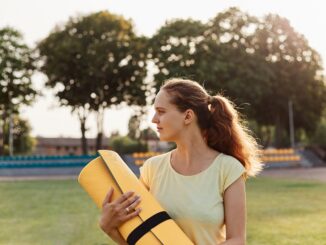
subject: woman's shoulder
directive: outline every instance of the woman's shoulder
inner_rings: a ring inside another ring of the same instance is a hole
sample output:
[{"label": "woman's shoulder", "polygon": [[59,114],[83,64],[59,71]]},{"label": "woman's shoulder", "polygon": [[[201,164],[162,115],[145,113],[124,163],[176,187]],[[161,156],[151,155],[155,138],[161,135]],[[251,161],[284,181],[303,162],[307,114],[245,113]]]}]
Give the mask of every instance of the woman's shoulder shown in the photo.
[{"label": "woman's shoulder", "polygon": [[222,160],[220,163],[222,168],[226,169],[241,168],[239,169],[244,168],[241,162],[235,157],[234,156],[223,153],[219,153],[223,155],[221,156]]},{"label": "woman's shoulder", "polygon": [[170,153],[171,153],[170,151],[159,155],[158,155],[151,157],[146,160],[143,165],[144,166],[151,168],[156,168],[168,161],[169,161]]},{"label": "woman's shoulder", "polygon": [[168,152],[155,156],[154,156],[146,160],[142,166],[140,168],[140,174],[143,181],[147,187],[147,188],[151,188],[149,187],[152,186],[153,182],[152,181],[159,172],[162,173],[163,168],[165,163],[168,161],[169,161],[170,152]]},{"label": "woman's shoulder", "polygon": [[223,156],[221,163],[220,174],[220,193],[222,193],[235,181],[241,176],[245,175],[246,170],[245,168],[239,160],[235,157],[231,155],[225,154],[221,155]]}]

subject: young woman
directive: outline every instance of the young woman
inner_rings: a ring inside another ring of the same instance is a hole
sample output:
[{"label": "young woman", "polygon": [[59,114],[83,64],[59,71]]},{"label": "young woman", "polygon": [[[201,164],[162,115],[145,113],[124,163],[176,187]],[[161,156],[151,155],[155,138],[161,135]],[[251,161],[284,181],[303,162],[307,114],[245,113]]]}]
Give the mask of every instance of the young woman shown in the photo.
[{"label": "young woman", "polygon": [[[156,125],[161,141],[176,142],[176,149],[164,154],[148,159],[141,169],[140,179],[168,213],[194,243],[199,245],[222,244],[226,245],[246,243],[246,212],[245,181],[248,176],[254,176],[260,171],[261,167],[258,156],[258,146],[248,129],[242,124],[239,114],[232,103],[226,98],[221,95],[211,96],[197,82],[176,78],[166,81],[155,98],[155,114],[152,120]],[[112,190],[111,188],[104,201],[100,225],[103,231],[119,244],[126,244],[117,229],[121,224],[137,215],[141,210],[139,205],[141,198],[132,192],[125,193],[118,200],[111,202]]]}]

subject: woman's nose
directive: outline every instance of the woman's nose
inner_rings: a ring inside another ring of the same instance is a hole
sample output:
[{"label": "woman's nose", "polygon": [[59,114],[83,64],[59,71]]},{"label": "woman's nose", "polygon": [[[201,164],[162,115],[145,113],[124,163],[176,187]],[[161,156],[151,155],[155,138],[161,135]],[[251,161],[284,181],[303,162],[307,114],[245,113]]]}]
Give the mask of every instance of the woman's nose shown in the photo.
[{"label": "woman's nose", "polygon": [[151,122],[156,124],[157,122],[156,114],[155,113],[151,121]]}]

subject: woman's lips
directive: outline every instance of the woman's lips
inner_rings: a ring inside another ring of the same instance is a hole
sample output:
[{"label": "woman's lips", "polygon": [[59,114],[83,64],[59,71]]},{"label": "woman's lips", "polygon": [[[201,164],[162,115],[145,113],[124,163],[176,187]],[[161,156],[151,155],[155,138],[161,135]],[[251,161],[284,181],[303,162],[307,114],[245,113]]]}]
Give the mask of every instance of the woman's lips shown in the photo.
[{"label": "woman's lips", "polygon": [[163,129],[161,128],[157,128],[157,131],[161,131]]}]

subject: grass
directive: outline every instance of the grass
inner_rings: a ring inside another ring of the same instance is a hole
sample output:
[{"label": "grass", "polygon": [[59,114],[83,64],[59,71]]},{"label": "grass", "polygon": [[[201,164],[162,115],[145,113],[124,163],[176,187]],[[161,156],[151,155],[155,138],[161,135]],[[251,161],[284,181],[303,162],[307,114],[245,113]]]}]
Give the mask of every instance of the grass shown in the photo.
[{"label": "grass", "polygon": [[49,244],[91,244],[96,245],[111,244],[105,234],[101,232],[98,227],[99,211],[78,184],[73,180],[64,180],[56,181],[51,180],[47,181],[0,182],[0,195],[1,199],[0,206],[0,244],[40,244],[44,245]]},{"label": "grass", "polygon": [[279,180],[267,178],[259,178],[248,182],[247,189],[248,221],[248,226],[247,230],[248,236],[248,244],[253,245],[275,245],[293,245],[300,244],[318,245],[325,244],[326,238],[326,183],[292,180]]},{"label": "grass", "polygon": [[[79,244],[96,245],[113,244],[105,234],[98,228],[99,211],[75,180],[49,180],[42,181],[0,182],[0,244],[40,244],[44,245],[49,244]],[[288,180],[279,180],[261,177],[256,179],[249,180],[247,184],[247,207],[248,211],[247,240],[249,245],[277,245],[288,245],[303,244],[316,245],[325,244],[326,238],[326,183]]]}]

